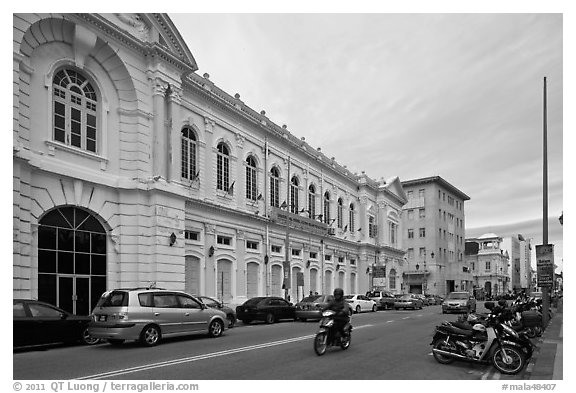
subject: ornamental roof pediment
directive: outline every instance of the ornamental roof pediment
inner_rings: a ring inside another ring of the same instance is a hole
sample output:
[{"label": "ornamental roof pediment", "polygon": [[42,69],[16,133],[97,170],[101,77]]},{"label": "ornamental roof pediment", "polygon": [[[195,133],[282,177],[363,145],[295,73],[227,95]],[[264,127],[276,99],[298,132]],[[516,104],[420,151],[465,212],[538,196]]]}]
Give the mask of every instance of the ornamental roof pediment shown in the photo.
[{"label": "ornamental roof pediment", "polygon": [[198,70],[196,62],[191,52],[176,27],[167,14],[161,13],[108,13],[110,14],[99,14],[125,33],[144,43],[157,44],[169,52],[177,58],[190,66],[194,72]]}]

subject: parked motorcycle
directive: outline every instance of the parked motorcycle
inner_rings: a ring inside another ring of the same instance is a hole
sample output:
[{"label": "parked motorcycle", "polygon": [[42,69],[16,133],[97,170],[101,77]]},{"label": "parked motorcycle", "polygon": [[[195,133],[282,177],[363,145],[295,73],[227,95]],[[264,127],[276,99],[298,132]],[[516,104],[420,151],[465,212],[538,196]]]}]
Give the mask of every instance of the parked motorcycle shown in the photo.
[{"label": "parked motorcycle", "polygon": [[344,351],[351,345],[351,335],[352,327],[350,323],[346,324],[343,329],[344,333],[343,336],[335,327],[335,322],[334,318],[336,314],[333,310],[327,310],[322,313],[322,317],[319,324],[319,329],[314,338],[314,349],[317,355],[321,356],[326,353],[327,348],[330,346],[340,346]]},{"label": "parked motorcycle", "polygon": [[524,368],[533,351],[533,345],[524,334],[520,335],[514,330],[504,323],[502,319],[505,309],[501,307],[497,307],[491,302],[486,302],[485,307],[492,311],[483,320],[477,322],[470,328],[465,328],[461,325],[457,326],[453,323],[445,322],[437,326],[432,342],[434,358],[440,363],[449,364],[456,360],[463,360],[481,363],[492,363],[496,369],[505,374],[517,374]]}]

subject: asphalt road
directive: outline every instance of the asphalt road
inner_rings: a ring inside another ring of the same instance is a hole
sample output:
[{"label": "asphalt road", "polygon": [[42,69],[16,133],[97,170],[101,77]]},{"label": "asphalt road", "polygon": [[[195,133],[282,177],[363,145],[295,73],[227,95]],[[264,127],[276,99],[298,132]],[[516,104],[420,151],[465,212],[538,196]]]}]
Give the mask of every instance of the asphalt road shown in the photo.
[{"label": "asphalt road", "polygon": [[462,362],[445,365],[437,363],[432,356],[430,343],[435,326],[444,320],[455,320],[457,315],[442,315],[439,306],[429,306],[419,310],[391,310],[352,315],[352,343],[349,349],[331,348],[323,357],[318,357],[313,350],[313,338],[318,326],[317,322],[282,322],[271,325],[256,323],[247,326],[240,323],[237,327],[226,331],[222,337],[212,339],[202,335],[185,338],[166,340],[156,347],[146,348],[136,343],[127,343],[120,347],[103,344],[90,347],[84,346],[61,347],[13,353],[13,379],[20,380],[110,379],[115,380],[468,380],[493,379],[522,379],[522,374],[514,377],[501,375],[491,366]]}]

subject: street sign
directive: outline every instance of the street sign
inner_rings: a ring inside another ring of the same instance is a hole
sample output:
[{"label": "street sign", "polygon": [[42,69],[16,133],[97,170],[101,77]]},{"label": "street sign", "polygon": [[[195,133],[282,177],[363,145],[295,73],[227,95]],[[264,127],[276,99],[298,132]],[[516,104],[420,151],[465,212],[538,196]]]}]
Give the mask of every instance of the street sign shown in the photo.
[{"label": "street sign", "polygon": [[537,287],[552,287],[554,278],[554,256],[553,247],[552,243],[547,245],[536,245],[537,271]]}]

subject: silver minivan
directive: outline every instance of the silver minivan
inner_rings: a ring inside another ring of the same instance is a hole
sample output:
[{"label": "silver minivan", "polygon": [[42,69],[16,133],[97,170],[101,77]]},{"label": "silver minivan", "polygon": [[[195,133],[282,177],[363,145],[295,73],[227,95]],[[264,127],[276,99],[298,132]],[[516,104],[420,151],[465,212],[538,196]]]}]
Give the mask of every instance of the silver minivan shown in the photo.
[{"label": "silver minivan", "polygon": [[205,333],[212,337],[219,337],[223,332],[226,325],[226,315],[222,311],[209,308],[199,300],[185,292],[151,288],[135,288],[133,289],[118,289],[105,292],[101,297],[92,313],[92,320],[89,326],[89,334],[93,337],[107,340],[110,344],[119,345],[128,340],[139,340],[144,346],[153,346],[159,343],[163,338],[181,336],[199,333]]}]

